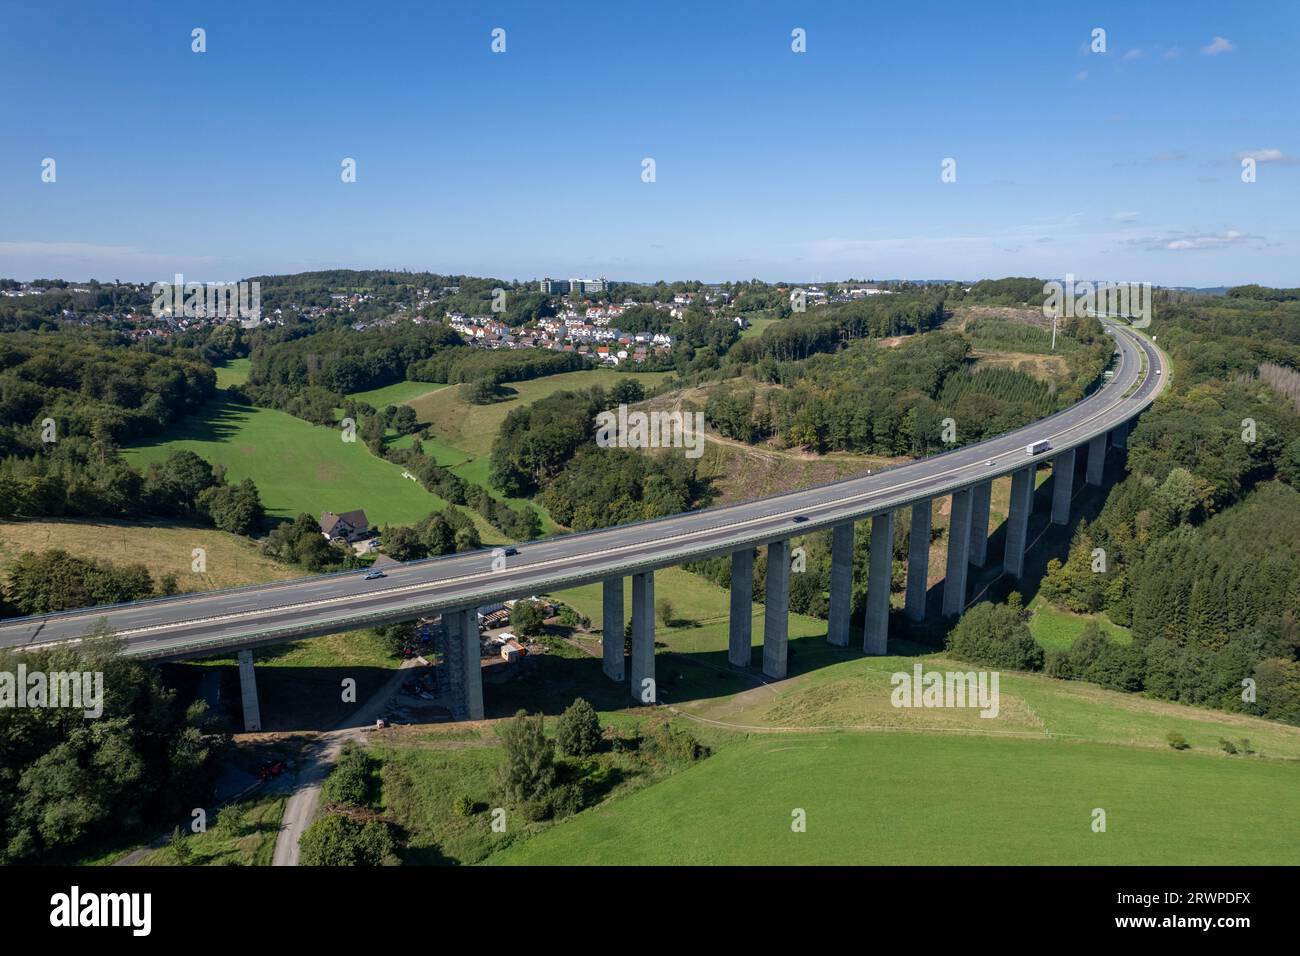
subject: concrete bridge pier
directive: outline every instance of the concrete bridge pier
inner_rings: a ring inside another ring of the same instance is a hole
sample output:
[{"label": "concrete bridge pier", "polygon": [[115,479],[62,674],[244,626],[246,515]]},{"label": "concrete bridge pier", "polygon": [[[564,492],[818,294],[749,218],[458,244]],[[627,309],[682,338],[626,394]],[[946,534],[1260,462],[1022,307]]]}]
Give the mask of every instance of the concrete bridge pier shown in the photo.
[{"label": "concrete bridge pier", "polygon": [[988,538],[992,479],[974,485],[972,492],[971,530],[970,549],[970,563],[981,568],[986,562]]},{"label": "concrete bridge pier", "polygon": [[1105,456],[1107,445],[1107,433],[1102,433],[1090,440],[1088,444],[1086,471],[1086,483],[1093,486],[1100,486],[1103,482]]},{"label": "concrete bridge pier", "polygon": [[1076,449],[1073,448],[1056,456],[1053,460],[1053,493],[1051,511],[1051,523],[1064,526],[1069,522],[1073,482],[1076,459]]},{"label": "concrete bridge pier", "polygon": [[828,623],[828,643],[847,648],[849,641],[853,568],[852,562],[854,533],[854,524],[850,521],[834,527],[832,532],[830,589]]},{"label": "concrete bridge pier", "polygon": [[766,582],[762,671],[765,676],[775,679],[784,679],[787,673],[790,548],[789,538],[768,544]]},{"label": "concrete bridge pier", "polygon": [[448,693],[451,699],[453,715],[458,719],[482,720],[485,714],[483,701],[479,631],[476,608],[443,611],[442,617],[444,636],[444,662],[448,670]]},{"label": "concrete bridge pier", "polygon": [[655,680],[654,618],[655,614],[654,585],[654,572],[650,571],[632,575],[632,586],[631,693],[634,700],[645,705],[657,702],[657,691]]},{"label": "concrete bridge pier", "polygon": [[253,657],[251,649],[239,650],[237,654],[244,725],[245,732],[260,732],[261,728],[259,702],[256,685]]},{"label": "concrete bridge pier", "polygon": [[892,550],[894,527],[894,511],[872,516],[869,572],[864,640],[864,653],[881,656],[887,652],[888,619],[890,607],[890,589],[892,565]]},{"label": "concrete bridge pier", "polygon": [[1034,490],[1035,466],[1031,465],[1013,473],[1003,567],[1004,572],[1018,578],[1023,572],[1029,517],[1032,511]]},{"label": "concrete bridge pier", "polygon": [[753,549],[747,547],[731,554],[731,574],[728,661],[732,666],[749,667],[752,661],[753,575]]},{"label": "concrete bridge pier", "polygon": [[624,635],[625,631],[623,577],[604,578],[602,598],[602,668],[606,676],[616,682],[623,682],[625,675]]},{"label": "concrete bridge pier", "polygon": [[916,623],[924,620],[926,611],[931,528],[932,524],[932,499],[926,499],[912,504],[911,513],[905,607],[906,616]]},{"label": "concrete bridge pier", "polygon": [[1124,422],[1112,429],[1110,433],[1112,446],[1121,449],[1126,449],[1127,443],[1127,436],[1131,422]]},{"label": "concrete bridge pier", "polygon": [[971,529],[972,493],[970,487],[952,493],[946,572],[944,585],[942,610],[945,617],[962,613],[965,603]]}]

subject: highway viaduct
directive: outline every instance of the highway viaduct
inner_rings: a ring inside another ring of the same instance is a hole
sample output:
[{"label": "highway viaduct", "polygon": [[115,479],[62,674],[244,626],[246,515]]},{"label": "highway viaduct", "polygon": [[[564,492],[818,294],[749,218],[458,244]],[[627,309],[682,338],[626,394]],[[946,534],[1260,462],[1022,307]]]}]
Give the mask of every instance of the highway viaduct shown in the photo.
[{"label": "highway viaduct", "polygon": [[[529,542],[513,556],[485,550],[402,564],[381,581],[368,581],[356,571],[0,622],[0,647],[31,648],[78,642],[94,627],[107,625],[123,642],[123,654],[154,660],[177,660],[237,651],[246,729],[260,729],[252,647],[441,613],[453,711],[459,719],[484,717],[477,610],[480,605],[601,581],[603,589],[603,671],[612,681],[627,682],[633,701],[656,702],[654,636],[655,570],[710,556],[732,557],[728,661],[740,668],[752,663],[752,561],[756,547],[768,547],[761,672],[773,680],[787,676],[790,540],[796,535],[830,530],[832,562],[827,640],[841,647],[860,639],[865,654],[885,654],[887,646],[894,519],[903,508],[911,509],[904,615],[913,622],[925,619],[932,505],[942,496],[951,496],[949,539],[940,613],[958,615],[966,607],[968,568],[988,564],[990,486],[995,478],[1011,476],[1012,488],[1001,570],[1014,578],[1022,576],[1037,467],[1051,461],[1054,477],[1050,521],[1068,524],[1077,452],[1086,454],[1085,482],[1099,486],[1108,447],[1124,448],[1131,421],[1152,403],[1169,379],[1165,358],[1154,345],[1122,324],[1105,323],[1116,344],[1117,360],[1107,383],[1073,406],[1013,432],[869,474],[799,491],[643,522]],[[870,553],[864,625],[859,639],[850,633],[854,523],[870,519],[872,541],[885,543]],[[630,609],[632,653],[624,658],[624,626]],[[624,608],[624,581],[631,577],[631,608]],[[1044,441],[1050,446],[1036,455],[1027,449]]]}]

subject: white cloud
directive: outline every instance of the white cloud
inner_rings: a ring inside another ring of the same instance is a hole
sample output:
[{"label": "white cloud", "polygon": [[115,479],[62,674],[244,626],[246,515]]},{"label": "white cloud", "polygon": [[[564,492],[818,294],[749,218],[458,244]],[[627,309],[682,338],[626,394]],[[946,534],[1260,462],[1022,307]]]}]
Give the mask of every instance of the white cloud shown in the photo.
[{"label": "white cloud", "polygon": [[1236,45],[1225,38],[1216,35],[1209,44],[1201,48],[1201,53],[1205,55],[1217,55],[1223,53],[1231,52],[1236,50]]},{"label": "white cloud", "polygon": [[1123,59],[1127,61],[1137,60],[1143,56],[1143,51],[1139,48],[1134,48],[1129,50],[1123,55]]},{"label": "white cloud", "polygon": [[[235,278],[231,261],[217,256],[156,252],[134,246],[102,244],[71,241],[0,241],[0,258],[5,273],[15,277],[46,275],[56,275],[67,278],[134,279],[145,277],[164,278],[178,272],[186,273],[196,281]],[[214,273],[219,267],[223,273],[220,277]]]},{"label": "white cloud", "polygon": [[1252,159],[1259,163],[1277,162],[1283,164],[1294,164],[1300,161],[1293,157],[1285,155],[1281,150],[1273,148],[1237,152],[1236,157],[1239,161],[1247,158]]},{"label": "white cloud", "polygon": [[1165,249],[1177,251],[1216,249],[1263,241],[1264,237],[1233,230],[1220,234],[1204,234],[1160,241]]}]

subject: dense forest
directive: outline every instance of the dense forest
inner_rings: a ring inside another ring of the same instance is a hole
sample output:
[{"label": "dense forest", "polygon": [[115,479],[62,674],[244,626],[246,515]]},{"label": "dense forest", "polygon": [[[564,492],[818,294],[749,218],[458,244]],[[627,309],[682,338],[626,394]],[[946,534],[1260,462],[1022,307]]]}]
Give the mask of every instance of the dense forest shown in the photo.
[{"label": "dense forest", "polygon": [[178,453],[139,472],[125,462],[117,450],[121,444],[155,434],[198,409],[215,394],[215,372],[198,354],[180,348],[154,350],[130,344],[113,333],[65,331],[7,336],[0,346],[0,517],[181,517],[244,535],[260,528],[264,513],[256,488],[249,481],[228,485],[222,472],[191,453]]},{"label": "dense forest", "polygon": [[279,330],[280,334],[263,336],[252,348],[248,390],[254,395],[256,389],[283,387],[295,388],[318,387],[340,395],[382,387],[406,379],[409,368],[443,350],[460,346],[462,341],[455,332],[440,323],[419,324],[404,322],[360,334],[348,327]]},{"label": "dense forest", "polygon": [[510,411],[492,448],[490,482],[505,494],[518,497],[539,496],[557,522],[579,531],[672,514],[707,503],[711,490],[698,479],[694,462],[678,453],[651,456],[624,449],[601,449],[595,443],[597,413],[642,400],[645,391],[636,380],[623,380],[607,391],[601,386],[588,390],[559,392],[530,405]]},{"label": "dense forest", "polygon": [[[1076,402],[1098,383],[1114,347],[1094,318],[1065,323],[1059,337],[1068,374],[1046,382],[1021,369],[971,366],[972,335],[943,330],[911,338],[890,349],[871,340],[857,341],[833,354],[817,354],[801,362],[759,363],[742,377],[713,389],[705,409],[707,422],[725,436],[752,444],[775,437],[786,446],[804,445],[818,452],[834,451],[919,456],[945,447],[944,419],[955,422],[957,445],[976,441],[1019,427]],[[1047,332],[1016,322],[986,320],[977,335],[985,348],[991,336],[1046,348]]]},{"label": "dense forest", "polygon": [[97,719],[87,719],[81,710],[67,707],[7,707],[0,711],[0,864],[66,862],[89,842],[137,833],[164,820],[187,819],[192,808],[206,803],[218,773],[218,759],[229,740],[229,730],[209,714],[203,701],[181,708],[174,692],[164,687],[158,668],[117,655],[115,642],[103,636],[88,638],[76,649],[0,652],[0,670],[15,672],[21,662],[31,672],[101,672],[104,710]]},{"label": "dense forest", "polygon": [[[1300,373],[1295,372],[1295,342],[1300,341],[1300,314],[1293,299],[1251,298],[1232,289],[1227,297],[1181,296],[1161,309],[1152,328],[1173,361],[1173,386],[1141,419],[1128,439],[1127,476],[1111,490],[1097,519],[1079,524],[1066,561],[1051,560],[1040,591],[1047,600],[1075,612],[1104,611],[1113,622],[1132,628],[1133,644],[1121,645],[1094,627],[1069,651],[1048,653],[1043,665],[1050,675],[1094,680],[1112,688],[1300,722],[1300,466]],[[954,632],[959,645],[977,625],[966,616]]]},{"label": "dense forest", "polygon": [[783,362],[800,360],[821,352],[833,352],[854,339],[887,337],[926,331],[939,325],[944,319],[944,300],[941,294],[926,291],[918,295],[898,295],[825,306],[791,316],[766,328],[760,336],[740,340],[727,356],[734,365],[754,365],[765,359]]},{"label": "dense forest", "polygon": [[30,455],[69,436],[86,437],[100,443],[120,444],[156,433],[200,408],[215,393],[215,372],[196,355],[170,355],[134,347],[114,333],[69,332],[7,335],[0,344],[0,455]]}]

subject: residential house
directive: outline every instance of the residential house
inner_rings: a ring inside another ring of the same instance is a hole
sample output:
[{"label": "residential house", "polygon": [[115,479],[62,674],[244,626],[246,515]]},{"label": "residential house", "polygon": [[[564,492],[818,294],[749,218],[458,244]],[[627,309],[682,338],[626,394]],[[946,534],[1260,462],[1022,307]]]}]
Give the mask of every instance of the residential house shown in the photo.
[{"label": "residential house", "polygon": [[351,543],[366,537],[371,531],[363,508],[338,514],[326,511],[321,517],[320,524],[323,535],[331,542],[344,542]]}]

